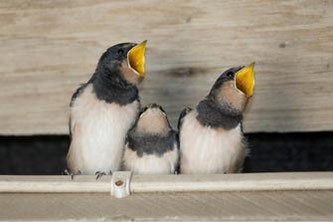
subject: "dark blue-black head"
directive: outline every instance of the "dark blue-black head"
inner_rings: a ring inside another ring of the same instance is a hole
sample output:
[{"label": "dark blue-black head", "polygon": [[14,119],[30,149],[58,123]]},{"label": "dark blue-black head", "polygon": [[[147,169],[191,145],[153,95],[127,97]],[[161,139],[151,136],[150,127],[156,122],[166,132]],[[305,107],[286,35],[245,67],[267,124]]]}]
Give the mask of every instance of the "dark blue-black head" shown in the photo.
[{"label": "dark blue-black head", "polygon": [[239,110],[244,110],[248,99],[250,97],[253,95],[254,87],[254,63],[246,66],[234,67],[227,70],[221,74],[214,84],[208,96],[211,100],[215,101],[220,104],[229,105]]},{"label": "dark blue-black head", "polygon": [[236,73],[242,68],[244,67],[240,66],[238,67],[236,67],[230,68],[222,73],[215,82],[211,90],[211,94],[213,91],[213,93],[221,88],[221,86],[227,82],[232,81],[234,81],[235,72]]},{"label": "dark blue-black head", "polygon": [[123,61],[127,59],[127,54],[129,50],[136,46],[136,43],[120,43],[109,48],[104,52],[99,61],[99,65],[104,66],[102,65],[107,65],[111,62],[117,62],[121,63]]},{"label": "dark blue-black head", "polygon": [[139,44],[133,43],[121,43],[113,46],[107,49],[100,58],[97,66],[96,71],[99,73],[115,75],[121,75],[122,78],[128,82],[136,85],[138,83],[144,78],[145,64],[145,57],[146,41]]},{"label": "dark blue-black head", "polygon": [[234,88],[242,94],[243,94],[248,97],[251,97],[253,93],[255,80],[254,82],[254,63],[251,64],[247,66],[245,66],[233,67],[223,72],[215,82],[210,92],[210,94],[215,94],[219,92],[224,86],[229,85]]}]

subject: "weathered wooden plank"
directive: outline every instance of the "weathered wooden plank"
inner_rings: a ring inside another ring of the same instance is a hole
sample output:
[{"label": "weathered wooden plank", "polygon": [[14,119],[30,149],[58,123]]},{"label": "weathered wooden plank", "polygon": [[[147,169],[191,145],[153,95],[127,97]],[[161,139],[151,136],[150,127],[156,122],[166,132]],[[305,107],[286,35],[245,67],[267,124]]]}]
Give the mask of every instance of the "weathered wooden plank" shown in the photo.
[{"label": "weathered wooden plank", "polygon": [[0,193],[0,220],[11,221],[131,221],[333,221],[333,191],[281,191],[279,192],[229,192],[163,193],[135,194],[129,197],[122,199],[116,199],[101,193],[96,194],[82,193],[73,194],[67,193],[48,194],[36,193],[6,193]]},{"label": "weathered wooden plank", "polygon": [[67,133],[68,104],[71,95],[81,82],[85,82],[93,71],[98,58],[107,47],[119,42],[148,40],[147,67],[148,71],[141,96],[144,103],[157,102],[163,105],[174,124],[183,105],[193,105],[206,94],[219,73],[226,68],[255,61],[256,65],[256,91],[244,124],[246,132],[269,131],[308,131],[333,130],[333,73],[331,63],[333,59],[333,1],[318,0],[284,1],[265,0],[247,1],[136,1],[108,1],[104,0],[64,1],[52,1],[12,0],[0,2],[0,89],[0,134],[60,134]]},{"label": "weathered wooden plank", "polygon": [[[294,190],[333,190],[333,172],[319,172],[317,173],[274,173],[240,174],[220,174],[198,175],[133,175],[130,184],[130,190],[132,193],[153,192],[205,192],[228,191],[271,191]],[[77,176],[72,181],[70,176],[0,176],[0,193],[8,192],[21,193],[49,193],[62,192],[60,193],[72,192],[111,193],[111,176],[105,176],[97,181],[95,176]]]}]

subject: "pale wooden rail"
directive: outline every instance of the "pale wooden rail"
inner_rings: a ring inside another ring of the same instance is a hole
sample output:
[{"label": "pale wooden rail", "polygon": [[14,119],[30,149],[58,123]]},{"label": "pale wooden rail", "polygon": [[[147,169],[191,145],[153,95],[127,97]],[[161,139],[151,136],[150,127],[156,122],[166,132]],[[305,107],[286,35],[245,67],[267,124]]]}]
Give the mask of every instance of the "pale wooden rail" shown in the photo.
[{"label": "pale wooden rail", "polygon": [[[221,174],[209,175],[164,175],[154,176],[134,175],[131,180],[130,189],[132,193],[153,192],[188,192],[209,191],[213,192],[220,191],[270,191],[293,190],[333,190],[333,172],[321,172],[319,173],[268,173],[246,174],[229,174],[225,175]],[[32,193],[50,193],[83,192],[110,193],[111,185],[110,186],[111,176],[103,176],[100,180],[96,181],[95,176],[78,176],[71,180],[70,176],[0,176],[0,193],[14,192],[15,193],[25,192]]]},{"label": "pale wooden rail", "polygon": [[272,131],[286,132],[295,131],[310,131],[333,130],[333,64],[333,1],[322,0],[314,1],[309,0],[295,1],[284,0],[206,1],[112,1],[106,0],[64,1],[5,0],[0,2],[0,105],[0,134],[26,135],[31,134],[64,134],[68,132],[68,106],[71,95],[79,85],[87,80],[94,70],[97,61],[102,52],[108,47],[119,42],[148,40],[147,67],[147,75],[141,96],[143,103],[157,102],[164,106],[174,124],[183,106],[194,105],[206,94],[219,73],[229,67],[256,62],[256,92],[245,121],[245,132]]},{"label": "pale wooden rail", "polygon": [[119,200],[110,196],[110,176],[106,176],[97,181],[94,176],[77,176],[72,182],[69,176],[0,176],[0,221],[152,221],[333,221],[333,172],[323,172],[321,173],[292,173],[209,175],[203,175],[191,176],[187,175],[151,176],[133,176],[131,185],[132,195]]}]

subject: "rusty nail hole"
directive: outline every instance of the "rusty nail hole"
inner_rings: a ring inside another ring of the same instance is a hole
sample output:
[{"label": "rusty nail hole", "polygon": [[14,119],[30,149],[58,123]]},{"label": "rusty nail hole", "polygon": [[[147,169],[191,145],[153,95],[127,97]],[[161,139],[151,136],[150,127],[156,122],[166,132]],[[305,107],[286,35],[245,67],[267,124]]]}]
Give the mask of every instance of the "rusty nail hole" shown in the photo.
[{"label": "rusty nail hole", "polygon": [[124,182],[121,180],[119,180],[115,182],[116,187],[117,186],[119,186],[123,185]]}]

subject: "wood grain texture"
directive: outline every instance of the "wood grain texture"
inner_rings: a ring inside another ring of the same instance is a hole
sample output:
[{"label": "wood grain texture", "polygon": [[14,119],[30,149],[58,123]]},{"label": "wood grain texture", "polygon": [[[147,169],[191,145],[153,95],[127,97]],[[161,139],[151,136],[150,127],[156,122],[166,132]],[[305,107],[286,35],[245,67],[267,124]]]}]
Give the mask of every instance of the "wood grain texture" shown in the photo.
[{"label": "wood grain texture", "polygon": [[333,191],[282,191],[277,192],[221,192],[177,193],[159,193],[137,194],[121,199],[116,199],[111,197],[107,194],[99,193],[92,194],[86,193],[78,193],[74,194],[66,193],[49,193],[45,194],[39,193],[0,193],[0,221],[7,221],[104,221],[215,221],[329,221],[333,221]]},{"label": "wood grain texture", "polygon": [[[177,192],[196,192],[237,191],[271,191],[294,190],[333,190],[333,172],[321,172],[319,173],[267,173],[245,174],[219,174],[197,175],[133,175],[129,185],[131,193]],[[96,176],[76,176],[72,181],[70,176],[0,176],[0,193],[65,193],[69,192],[78,193],[110,193],[111,187],[111,176],[104,176],[96,181]]]},{"label": "wood grain texture", "polygon": [[192,106],[205,96],[219,73],[229,67],[256,62],[256,91],[245,118],[244,128],[246,132],[271,131],[283,132],[333,130],[333,73],[332,69],[333,53],[333,1],[324,0],[278,1],[273,0],[217,1],[110,1],[106,0],[58,1],[9,0],[0,2],[0,105],[0,134],[63,134],[68,132],[68,106],[71,95],[80,84],[88,80],[94,69],[99,56],[108,47],[119,42],[133,41],[138,42],[148,38],[147,73],[141,95],[143,103],[157,102],[164,106],[174,125],[182,108],[186,105]]},{"label": "wood grain texture", "polygon": [[131,195],[122,199],[117,199],[109,195],[111,176],[105,176],[96,181],[95,176],[77,176],[72,180],[67,176],[0,176],[0,221],[152,221],[280,221],[333,221],[333,179],[331,172],[321,172],[319,173],[285,173],[196,175],[168,175],[162,176],[134,175],[130,186],[132,191]]}]

